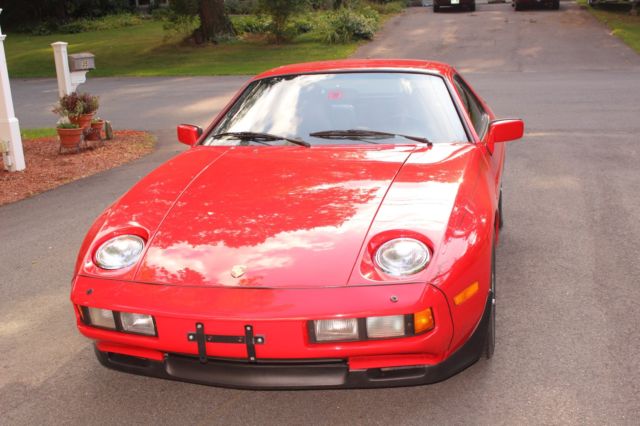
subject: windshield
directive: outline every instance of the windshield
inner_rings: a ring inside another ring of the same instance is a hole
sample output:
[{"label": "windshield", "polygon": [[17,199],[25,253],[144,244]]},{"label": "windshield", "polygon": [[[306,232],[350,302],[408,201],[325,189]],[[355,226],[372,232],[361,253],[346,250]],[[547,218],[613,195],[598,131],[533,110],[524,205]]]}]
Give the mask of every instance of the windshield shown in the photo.
[{"label": "windshield", "polygon": [[[469,141],[443,79],[438,76],[417,73],[361,72],[283,76],[261,79],[250,84],[223,118],[204,141],[203,145],[243,145],[258,142],[263,145],[287,144],[287,139],[294,139],[313,145],[360,143],[414,143],[405,136],[425,139],[434,143]],[[261,138],[252,138],[250,134],[262,134]],[[263,135],[271,136],[267,141]]]}]

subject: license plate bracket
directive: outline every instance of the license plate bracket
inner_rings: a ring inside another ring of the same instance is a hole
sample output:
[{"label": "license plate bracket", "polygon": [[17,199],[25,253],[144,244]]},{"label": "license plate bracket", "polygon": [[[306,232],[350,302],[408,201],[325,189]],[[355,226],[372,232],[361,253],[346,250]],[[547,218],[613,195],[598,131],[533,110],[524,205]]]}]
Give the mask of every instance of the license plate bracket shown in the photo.
[{"label": "license plate bracket", "polygon": [[203,323],[198,322],[196,325],[196,331],[187,334],[188,341],[197,343],[198,349],[199,361],[204,364],[208,359],[206,347],[206,343],[246,344],[247,353],[247,360],[250,362],[256,362],[256,356],[255,345],[260,345],[265,343],[265,336],[256,336],[252,325],[244,325],[244,335],[220,335],[206,334]]}]

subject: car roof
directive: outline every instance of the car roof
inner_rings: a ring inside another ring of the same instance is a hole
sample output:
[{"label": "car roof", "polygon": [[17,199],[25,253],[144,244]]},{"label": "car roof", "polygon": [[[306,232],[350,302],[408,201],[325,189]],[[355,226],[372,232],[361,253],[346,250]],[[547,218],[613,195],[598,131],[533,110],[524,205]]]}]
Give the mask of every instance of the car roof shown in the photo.
[{"label": "car roof", "polygon": [[300,74],[322,72],[359,71],[402,70],[408,70],[425,71],[439,74],[445,76],[451,75],[454,71],[453,67],[444,63],[432,61],[400,59],[352,59],[350,60],[343,60],[312,62],[281,66],[267,71],[255,77],[254,80],[270,77],[284,75]]}]

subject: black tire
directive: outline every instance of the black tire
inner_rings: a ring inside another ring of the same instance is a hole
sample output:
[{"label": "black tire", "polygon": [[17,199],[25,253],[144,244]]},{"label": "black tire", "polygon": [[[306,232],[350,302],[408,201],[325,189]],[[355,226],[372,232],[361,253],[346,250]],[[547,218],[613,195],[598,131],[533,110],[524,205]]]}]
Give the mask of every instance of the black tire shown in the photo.
[{"label": "black tire", "polygon": [[523,10],[523,6],[516,0],[515,2],[515,6],[514,6],[516,11],[520,11]]},{"label": "black tire", "polygon": [[438,13],[440,10],[440,6],[436,4],[436,3],[434,0],[433,7],[433,11],[434,13]]},{"label": "black tire", "polygon": [[504,225],[503,213],[502,202],[503,197],[502,196],[502,189],[500,189],[499,201],[498,206],[498,211],[499,229],[502,229]]},{"label": "black tire", "polygon": [[475,0],[474,2],[470,4],[469,9],[472,13],[473,12],[476,10],[476,5]]},{"label": "black tire", "polygon": [[555,10],[559,10],[560,6],[560,1],[558,0],[554,0],[552,5],[552,9]]},{"label": "black tire", "polygon": [[491,359],[495,351],[495,340],[496,332],[495,334],[496,320],[496,306],[495,302],[496,298],[495,281],[496,283],[495,264],[495,245],[492,250],[491,269],[491,278],[490,297],[488,303],[491,303],[491,311],[487,325],[487,328],[484,352],[486,358]]}]

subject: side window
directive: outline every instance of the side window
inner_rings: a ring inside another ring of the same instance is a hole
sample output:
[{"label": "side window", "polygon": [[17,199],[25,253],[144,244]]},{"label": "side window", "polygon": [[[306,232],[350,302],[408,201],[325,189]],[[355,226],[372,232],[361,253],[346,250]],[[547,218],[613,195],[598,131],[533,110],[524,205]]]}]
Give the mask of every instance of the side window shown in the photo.
[{"label": "side window", "polygon": [[464,105],[471,119],[476,132],[481,139],[484,135],[487,129],[489,120],[488,116],[482,107],[482,105],[465,83],[457,76],[455,76],[454,81],[456,88],[460,94]]}]

